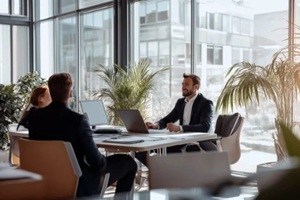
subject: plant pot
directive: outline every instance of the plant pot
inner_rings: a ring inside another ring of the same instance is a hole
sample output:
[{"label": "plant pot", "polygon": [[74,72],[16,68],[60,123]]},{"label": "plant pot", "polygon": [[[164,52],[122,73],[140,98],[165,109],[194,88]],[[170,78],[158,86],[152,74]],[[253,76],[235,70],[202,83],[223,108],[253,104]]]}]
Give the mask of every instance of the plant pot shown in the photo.
[{"label": "plant pot", "polygon": [[270,185],[270,181],[268,180],[272,179],[272,174],[273,170],[272,170],[277,164],[277,162],[266,162],[268,163],[264,163],[257,165],[257,167],[256,172],[258,176],[257,177],[257,188],[259,192],[260,192]]},{"label": "plant pot", "polygon": [[255,200],[291,199],[299,199],[300,175],[300,160],[297,156],[283,161],[275,162],[272,167],[272,163],[268,163],[257,166],[257,180],[259,193]]}]

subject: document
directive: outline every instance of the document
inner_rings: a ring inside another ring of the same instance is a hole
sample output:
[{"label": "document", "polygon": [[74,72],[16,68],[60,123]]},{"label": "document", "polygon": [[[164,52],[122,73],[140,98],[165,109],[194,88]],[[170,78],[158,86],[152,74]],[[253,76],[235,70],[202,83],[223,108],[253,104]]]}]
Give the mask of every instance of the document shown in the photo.
[{"label": "document", "polygon": [[111,137],[111,138],[103,140],[103,142],[115,143],[126,144],[131,144],[144,142],[149,141],[156,141],[161,140],[164,138],[154,137],[137,136],[125,136],[120,135],[120,136]]},{"label": "document", "polygon": [[131,144],[144,142],[144,140],[143,139],[139,137],[129,136],[115,136],[117,137],[112,137],[108,139],[103,140],[103,142],[115,143],[126,144]]}]

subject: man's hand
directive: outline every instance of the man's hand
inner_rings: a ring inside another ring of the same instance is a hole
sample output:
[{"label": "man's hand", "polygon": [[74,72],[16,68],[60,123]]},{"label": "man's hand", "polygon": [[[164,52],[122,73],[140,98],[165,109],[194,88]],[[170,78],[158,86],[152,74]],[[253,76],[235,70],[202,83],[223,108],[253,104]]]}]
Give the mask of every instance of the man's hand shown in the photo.
[{"label": "man's hand", "polygon": [[180,126],[178,126],[173,123],[168,123],[166,127],[170,132],[180,132]]},{"label": "man's hand", "polygon": [[145,123],[148,129],[158,129],[158,125],[150,122],[147,122]]}]

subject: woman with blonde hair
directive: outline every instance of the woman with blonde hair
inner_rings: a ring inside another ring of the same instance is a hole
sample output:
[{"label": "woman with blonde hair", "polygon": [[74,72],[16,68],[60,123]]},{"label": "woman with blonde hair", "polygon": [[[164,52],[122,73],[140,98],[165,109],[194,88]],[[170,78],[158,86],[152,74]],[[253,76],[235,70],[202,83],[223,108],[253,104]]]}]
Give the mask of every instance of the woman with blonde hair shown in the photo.
[{"label": "woman with blonde hair", "polygon": [[26,128],[28,127],[28,115],[31,109],[33,109],[42,108],[50,104],[52,100],[50,95],[48,86],[44,86],[39,86],[37,87],[32,91],[30,99],[28,104],[23,112],[22,116],[18,124],[17,131],[19,127],[21,125]]}]

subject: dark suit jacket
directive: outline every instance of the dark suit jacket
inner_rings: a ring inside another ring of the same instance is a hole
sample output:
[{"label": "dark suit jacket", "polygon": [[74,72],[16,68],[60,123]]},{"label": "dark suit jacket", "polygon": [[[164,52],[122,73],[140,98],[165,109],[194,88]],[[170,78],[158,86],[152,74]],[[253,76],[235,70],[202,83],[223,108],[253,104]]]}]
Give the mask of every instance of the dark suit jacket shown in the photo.
[{"label": "dark suit jacket", "polygon": [[70,109],[62,102],[53,102],[46,107],[30,111],[29,116],[29,122],[28,126],[30,139],[41,140],[62,140],[71,142],[79,164],[82,171],[82,175],[80,178],[77,192],[77,196],[83,196],[96,194],[100,191],[99,184],[101,175],[106,167],[106,157],[100,153],[96,145],[93,140],[92,133],[88,120],[84,115],[75,112]]},{"label": "dark suit jacket", "polygon": [[158,122],[160,129],[161,129],[165,128],[167,123],[173,122],[173,123],[179,120],[179,122],[183,129],[183,132],[208,132],[211,128],[211,123],[213,116],[213,103],[212,101],[205,98],[202,94],[198,94],[193,104],[191,115],[191,117],[189,125],[182,125],[183,124],[183,117],[185,102],[185,98],[180,98],[171,112],[165,117],[158,121]]}]

